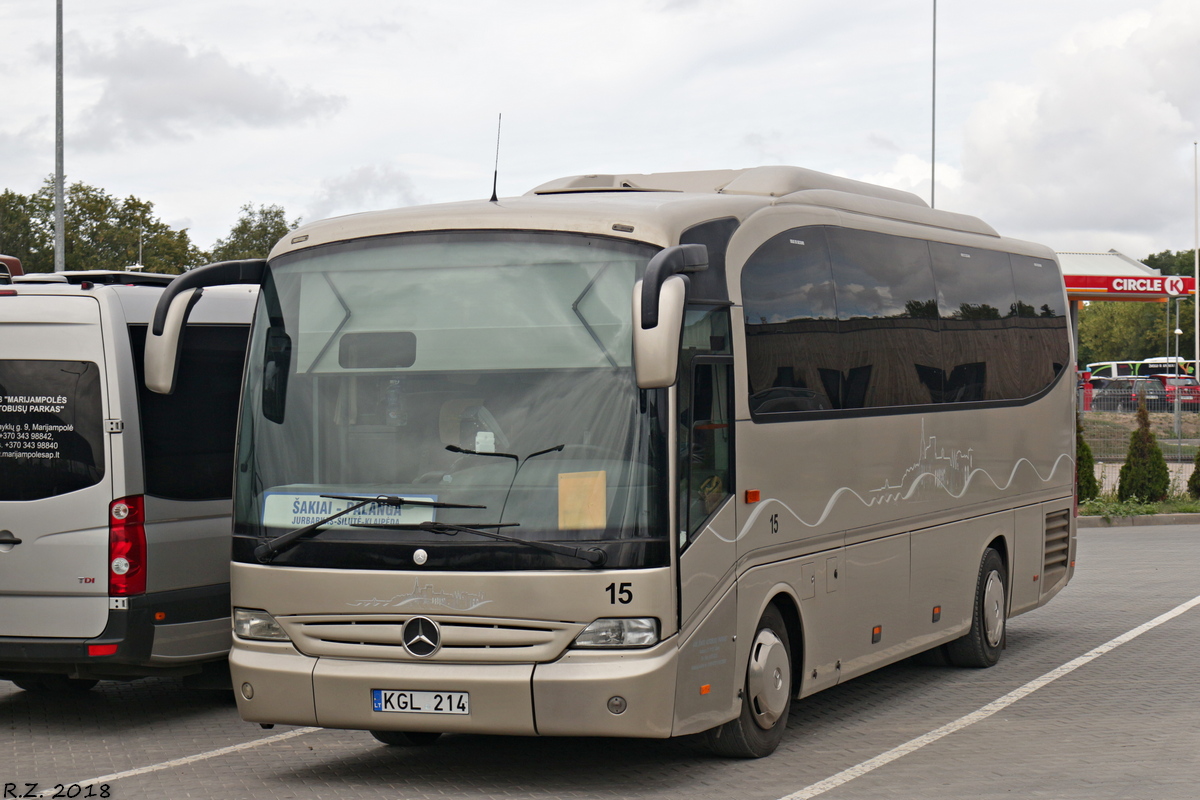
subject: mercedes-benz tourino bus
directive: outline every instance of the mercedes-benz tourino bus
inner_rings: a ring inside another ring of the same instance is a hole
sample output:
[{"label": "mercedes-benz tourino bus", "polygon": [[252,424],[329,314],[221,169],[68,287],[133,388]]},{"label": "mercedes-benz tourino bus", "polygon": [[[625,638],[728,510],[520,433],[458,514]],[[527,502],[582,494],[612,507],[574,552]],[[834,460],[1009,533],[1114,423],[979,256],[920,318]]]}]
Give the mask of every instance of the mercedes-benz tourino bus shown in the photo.
[{"label": "mercedes-benz tourino bus", "polygon": [[196,675],[202,684],[212,682],[204,670],[219,678],[229,644],[229,553],[233,448],[245,348],[257,290],[243,286],[212,289],[194,306],[178,366],[179,390],[169,397],[144,390],[142,356],[150,314],[172,276],[132,272],[82,271],[18,276],[0,290],[0,676],[29,691],[87,690],[100,679],[128,679],[150,675]]},{"label": "mercedes-benz tourino bus", "polygon": [[[250,341],[237,450],[232,577],[234,641],[230,659],[240,712],[246,720],[367,730],[386,744],[420,745],[448,732],[557,736],[668,737],[702,733],[718,754],[763,757],[780,742],[793,701],[913,654],[934,649],[957,666],[987,667],[1002,655],[1007,617],[1042,606],[1067,583],[1073,569],[1074,384],[1063,280],[1049,248],[1002,237],[979,219],[931,209],[913,195],[788,166],[744,170],[642,175],[591,175],[552,181],[519,198],[409,208],[326,220],[295,229],[264,261],[211,265],[181,278],[159,304],[166,341],[197,286],[240,281],[262,284]],[[152,334],[146,362],[170,364],[170,347]]]}]

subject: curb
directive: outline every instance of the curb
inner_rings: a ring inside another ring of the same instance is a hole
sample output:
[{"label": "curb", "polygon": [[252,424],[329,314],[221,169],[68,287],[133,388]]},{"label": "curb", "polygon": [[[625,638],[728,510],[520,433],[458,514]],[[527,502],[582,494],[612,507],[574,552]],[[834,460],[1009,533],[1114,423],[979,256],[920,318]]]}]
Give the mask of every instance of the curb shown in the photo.
[{"label": "curb", "polygon": [[1077,529],[1141,526],[1180,525],[1200,525],[1200,513],[1182,513],[1180,514],[1145,515],[1121,517],[1083,516],[1077,517],[1076,524]]}]

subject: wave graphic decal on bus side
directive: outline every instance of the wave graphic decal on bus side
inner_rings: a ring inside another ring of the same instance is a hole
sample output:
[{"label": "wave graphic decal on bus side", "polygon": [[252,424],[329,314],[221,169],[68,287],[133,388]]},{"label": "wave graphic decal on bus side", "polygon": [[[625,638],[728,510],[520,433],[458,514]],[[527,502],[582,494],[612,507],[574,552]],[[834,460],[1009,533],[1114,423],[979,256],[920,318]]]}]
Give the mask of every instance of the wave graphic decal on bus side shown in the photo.
[{"label": "wave graphic decal on bus side", "polygon": [[1046,483],[1053,479],[1064,461],[1073,467],[1074,459],[1070,453],[1062,453],[1056,459],[1048,476],[1043,476],[1037,466],[1027,458],[1021,457],[1014,463],[1007,480],[1002,486],[986,469],[973,467],[972,450],[938,450],[935,436],[926,436],[923,419],[920,452],[917,461],[905,469],[895,485],[889,478],[881,487],[867,491],[868,497],[849,487],[841,487],[831,495],[818,519],[813,522],[807,521],[785,503],[777,498],[765,498],[752,513],[733,539],[722,536],[710,526],[704,529],[725,542],[736,542],[746,535],[761,514],[772,504],[780,504],[799,522],[809,528],[816,528],[826,521],[843,495],[853,495],[867,508],[911,500],[920,492],[923,496],[940,490],[954,499],[959,499],[964,496],[977,476],[982,474],[1001,492],[1006,491],[1012,484],[1022,464],[1027,464],[1041,482]]},{"label": "wave graphic decal on bus side", "polygon": [[[846,494],[852,495],[867,507],[872,507],[894,502],[899,502],[910,499],[926,478],[937,480],[933,473],[923,473],[915,478],[907,492],[866,498],[850,487],[842,487],[833,493],[819,518],[814,522],[808,522],[782,501],[775,498],[766,498],[752,513],[734,539],[723,537],[710,527],[706,529],[722,540],[728,542],[735,542],[741,539],[753,525],[761,513],[773,503],[781,505],[801,523],[810,528],[818,527],[828,518],[840,497]],[[1002,486],[985,470],[980,468],[971,472],[960,492],[954,494],[944,484],[939,484],[948,494],[956,499],[961,498],[966,492],[975,476],[981,474],[987,477],[998,490],[1003,491],[1010,486],[1021,463],[1028,464],[1042,482],[1047,482],[1051,480],[1064,460],[1073,466],[1074,460],[1069,454],[1063,453],[1057,458],[1049,476],[1043,477],[1038,469],[1028,459],[1022,458],[1017,461],[1010,474],[1008,481]]]}]

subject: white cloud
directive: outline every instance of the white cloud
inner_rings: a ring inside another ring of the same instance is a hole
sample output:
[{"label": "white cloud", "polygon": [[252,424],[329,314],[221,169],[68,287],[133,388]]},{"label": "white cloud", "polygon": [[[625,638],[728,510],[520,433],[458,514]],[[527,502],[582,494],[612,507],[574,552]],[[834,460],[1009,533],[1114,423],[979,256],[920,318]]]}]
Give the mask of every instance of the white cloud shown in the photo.
[{"label": "white cloud", "polygon": [[76,67],[100,85],[99,98],[80,113],[77,125],[77,142],[85,148],[104,149],[130,142],[191,139],[200,133],[228,127],[278,128],[328,117],[344,107],[345,98],[291,86],[274,72],[232,62],[217,50],[194,48],[137,30],[130,34],[118,33],[110,47],[96,46],[76,36],[70,44]]},{"label": "white cloud", "polygon": [[316,196],[311,203],[305,216],[305,220],[315,220],[333,216],[372,210],[421,204],[425,200],[416,192],[412,179],[404,172],[387,164],[376,164],[359,167],[342,175],[324,180]]},{"label": "white cloud", "polygon": [[1191,218],[1191,144],[1198,130],[1200,58],[1200,16],[1194,3],[1166,0],[1150,14],[1126,15],[1093,23],[1076,32],[1048,62],[1037,81],[1020,85],[994,84],[965,125],[962,164],[963,184],[955,195],[956,202],[993,223],[1002,232],[1041,240],[1058,249],[1106,249],[1120,238],[1129,248],[1159,240],[1153,248],[1182,247]]}]

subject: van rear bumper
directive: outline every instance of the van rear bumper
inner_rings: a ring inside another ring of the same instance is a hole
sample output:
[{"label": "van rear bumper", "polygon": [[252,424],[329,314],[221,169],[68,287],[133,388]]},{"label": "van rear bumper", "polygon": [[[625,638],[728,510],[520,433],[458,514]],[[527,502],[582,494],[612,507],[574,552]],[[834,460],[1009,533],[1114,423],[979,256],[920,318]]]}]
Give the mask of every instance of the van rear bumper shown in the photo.
[{"label": "van rear bumper", "polygon": [[[0,679],[31,674],[64,674],[71,677],[94,679],[143,677],[153,675],[184,675],[198,672],[204,662],[225,657],[229,644],[230,591],[228,583],[128,597],[128,609],[110,610],[106,627],[100,636],[89,638],[0,637]],[[98,649],[106,655],[91,655]]]}]

